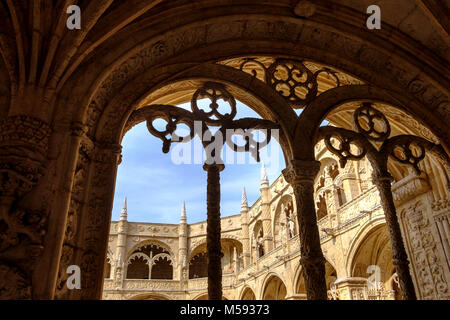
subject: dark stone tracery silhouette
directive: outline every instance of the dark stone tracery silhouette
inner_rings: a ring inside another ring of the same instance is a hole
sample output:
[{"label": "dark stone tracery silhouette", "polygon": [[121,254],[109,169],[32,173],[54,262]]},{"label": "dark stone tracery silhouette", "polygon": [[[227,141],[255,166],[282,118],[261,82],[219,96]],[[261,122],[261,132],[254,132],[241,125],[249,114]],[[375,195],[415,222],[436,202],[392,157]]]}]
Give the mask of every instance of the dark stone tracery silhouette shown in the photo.
[{"label": "dark stone tracery silhouette", "polygon": [[[207,174],[207,242],[208,298],[212,300],[222,300],[222,277],[221,260],[222,256],[220,238],[221,231],[220,220],[220,173],[224,168],[221,152],[225,142],[233,151],[249,152],[259,162],[259,150],[270,142],[271,138],[270,131],[266,131],[265,140],[261,142],[254,140],[252,130],[259,129],[278,129],[278,125],[270,121],[254,118],[246,118],[234,120],[237,111],[235,99],[221,83],[207,82],[192,95],[191,105],[191,112],[174,106],[162,105],[157,105],[145,107],[145,115],[149,132],[163,141],[163,153],[169,152],[171,143],[174,141],[173,137],[179,138],[176,134],[177,124],[186,124],[191,132],[180,140],[183,142],[188,142],[198,135],[206,152],[206,159],[203,167]],[[212,101],[209,105],[210,111],[206,112],[198,106],[198,100],[206,98]],[[232,110],[228,113],[220,113],[219,108],[219,99],[227,102]],[[152,123],[157,119],[164,119],[167,123],[165,129],[159,132]],[[237,145],[231,138],[234,134],[241,135],[245,138],[245,145]],[[198,120],[201,124],[201,130],[196,132],[195,124]],[[213,135],[208,126],[219,127]],[[231,137],[228,130],[235,129]]]}]

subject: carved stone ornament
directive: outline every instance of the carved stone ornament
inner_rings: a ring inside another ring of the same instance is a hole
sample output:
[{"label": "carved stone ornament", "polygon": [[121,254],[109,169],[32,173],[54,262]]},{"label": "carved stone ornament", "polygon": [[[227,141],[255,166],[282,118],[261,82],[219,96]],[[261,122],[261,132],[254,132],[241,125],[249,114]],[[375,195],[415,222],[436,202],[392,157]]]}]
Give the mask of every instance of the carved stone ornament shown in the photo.
[{"label": "carved stone ornament", "polygon": [[24,195],[31,191],[44,173],[47,158],[48,146],[48,141],[51,131],[49,126],[41,120],[25,116],[12,116],[0,122],[0,277],[4,283],[0,285],[0,299],[19,299],[30,298],[30,281],[37,258],[42,254],[43,246],[43,240],[47,227],[47,212],[22,207],[21,202]]}]

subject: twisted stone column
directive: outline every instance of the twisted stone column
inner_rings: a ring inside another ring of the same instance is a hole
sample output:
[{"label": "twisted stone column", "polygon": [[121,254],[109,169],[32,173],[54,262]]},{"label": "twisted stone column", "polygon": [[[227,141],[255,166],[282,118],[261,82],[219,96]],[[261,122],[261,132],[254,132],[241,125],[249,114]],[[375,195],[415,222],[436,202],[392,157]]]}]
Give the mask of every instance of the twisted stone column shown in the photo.
[{"label": "twisted stone column", "polygon": [[392,249],[393,257],[393,263],[396,269],[398,275],[400,288],[402,293],[403,300],[415,300],[417,299],[412,279],[409,270],[409,262],[403,241],[400,228],[398,221],[391,188],[391,183],[392,177],[388,174],[384,175],[375,175],[373,180],[379,192],[382,206],[384,211]]},{"label": "twisted stone column", "polygon": [[327,300],[327,291],[325,277],[325,260],[321,248],[314,203],[314,191],[313,186],[315,178],[320,169],[320,162],[313,160],[314,161],[293,160],[287,169],[283,169],[283,174],[287,182],[291,184],[293,188],[297,207],[297,216],[299,228],[300,249],[301,255],[300,263],[304,272],[303,272],[308,300]]},{"label": "twisted stone column", "polygon": [[222,300],[222,277],[221,260],[222,256],[220,239],[221,235],[220,214],[220,171],[224,170],[224,165],[220,164],[206,164],[202,167],[207,171],[207,246],[208,268],[208,294],[209,300]]}]

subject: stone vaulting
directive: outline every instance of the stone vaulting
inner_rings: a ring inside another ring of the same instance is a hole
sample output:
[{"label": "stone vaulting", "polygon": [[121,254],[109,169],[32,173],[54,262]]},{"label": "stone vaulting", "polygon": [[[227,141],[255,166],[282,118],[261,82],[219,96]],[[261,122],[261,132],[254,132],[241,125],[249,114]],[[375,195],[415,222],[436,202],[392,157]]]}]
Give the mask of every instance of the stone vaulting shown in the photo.
[{"label": "stone vaulting", "polygon": [[[294,298],[323,299],[399,298],[408,299],[447,299],[450,273],[449,128],[449,1],[427,0],[375,1],[381,10],[381,29],[367,29],[367,8],[374,0],[281,0],[277,1],[235,0],[94,0],[90,1],[2,0],[0,6],[0,299],[197,298],[275,299]],[[119,222],[110,222],[117,167],[121,160],[121,142],[126,132],[139,122],[147,121],[150,133],[162,138],[164,151],[170,149],[170,142],[148,124],[157,116],[174,125],[200,117],[207,125],[248,129],[256,127],[277,128],[287,167],[271,186],[266,180],[261,186],[261,198],[246,211],[245,201],[239,215],[220,219],[220,174],[227,174],[219,163],[205,164],[208,180],[207,223],[170,225],[127,222],[125,213]],[[233,120],[231,115],[220,115],[215,120],[203,112],[183,113],[173,106],[190,101],[193,107],[198,96],[209,98],[214,106],[218,99],[239,100],[254,110],[262,119]],[[81,289],[69,290],[67,267],[74,265],[81,269]],[[367,287],[367,268],[372,265],[381,267],[381,279],[375,289]],[[80,28],[68,28],[68,6],[80,8]],[[207,264],[207,279],[201,266]],[[325,118],[330,125],[320,127]]]}]

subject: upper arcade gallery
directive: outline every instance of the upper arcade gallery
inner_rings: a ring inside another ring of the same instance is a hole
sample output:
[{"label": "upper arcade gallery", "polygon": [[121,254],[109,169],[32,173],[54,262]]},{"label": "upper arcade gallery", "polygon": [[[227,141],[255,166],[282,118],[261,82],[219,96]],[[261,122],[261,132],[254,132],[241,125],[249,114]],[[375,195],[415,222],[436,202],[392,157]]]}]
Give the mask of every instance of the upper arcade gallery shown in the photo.
[{"label": "upper arcade gallery", "polygon": [[[435,229],[435,242],[431,246],[442,253],[440,259],[432,261],[449,277],[449,167],[450,135],[448,2],[417,0],[379,0],[381,29],[367,29],[367,11],[373,0],[344,0],[214,1],[167,0],[17,1],[7,0],[0,3],[0,299],[101,299],[117,167],[121,160],[121,140],[134,124],[162,117],[176,123],[178,114],[174,105],[195,100],[196,93],[213,101],[225,97],[230,101],[239,100],[254,110],[262,119],[240,123],[248,129],[254,126],[278,128],[286,165],[283,176],[293,189],[299,233],[300,260],[307,299],[327,299],[326,262],[321,248],[314,198],[314,181],[320,170],[320,164],[315,158],[315,145],[322,142],[340,161],[368,159],[373,169],[372,180],[380,195],[401,294],[404,299],[415,299],[420,291],[408,270],[413,258],[404,239],[414,239],[415,244],[427,242],[421,236],[426,225]],[[217,209],[220,165],[205,166],[208,177],[208,211],[216,237],[209,235],[208,267],[215,280],[208,290],[209,298],[221,297],[220,262],[220,214]],[[408,185],[410,175],[419,175],[427,187],[427,212],[411,205],[405,214],[411,216],[414,224],[403,230],[399,225],[390,182],[405,182],[404,197],[413,202],[421,183]],[[78,265],[81,271],[81,289],[67,290],[67,266]],[[67,29],[68,5],[79,5],[81,17],[80,29]],[[230,119],[213,119],[194,110],[183,121],[196,118],[225,127],[230,125]],[[319,127],[325,118],[330,126]]]}]

